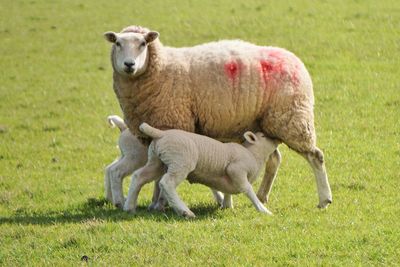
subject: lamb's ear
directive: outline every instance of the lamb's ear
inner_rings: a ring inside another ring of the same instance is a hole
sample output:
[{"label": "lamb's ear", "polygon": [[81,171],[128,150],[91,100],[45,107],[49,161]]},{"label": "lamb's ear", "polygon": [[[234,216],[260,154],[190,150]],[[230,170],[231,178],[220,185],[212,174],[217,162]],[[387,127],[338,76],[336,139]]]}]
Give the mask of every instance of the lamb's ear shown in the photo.
[{"label": "lamb's ear", "polygon": [[146,39],[144,40],[148,43],[150,43],[159,37],[159,33],[155,31],[151,31],[147,33],[144,38]]},{"label": "lamb's ear", "polygon": [[257,140],[258,139],[256,135],[252,132],[250,131],[246,131],[248,132],[245,132],[243,136],[244,136],[245,140],[252,144],[254,144]]},{"label": "lamb's ear", "polygon": [[105,39],[110,42],[113,43],[115,43],[117,39],[117,36],[115,32],[109,31],[107,32],[105,32],[104,35]]}]

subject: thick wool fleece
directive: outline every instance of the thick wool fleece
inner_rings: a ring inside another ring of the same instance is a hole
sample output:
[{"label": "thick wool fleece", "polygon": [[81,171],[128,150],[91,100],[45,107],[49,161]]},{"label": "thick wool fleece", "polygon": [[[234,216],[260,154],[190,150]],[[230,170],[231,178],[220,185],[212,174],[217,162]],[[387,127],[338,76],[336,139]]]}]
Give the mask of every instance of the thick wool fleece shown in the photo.
[{"label": "thick wool fleece", "polygon": [[[138,126],[144,121],[159,129],[181,129],[186,131],[199,133],[222,140],[231,140],[240,138],[245,131],[262,131],[270,137],[279,139],[298,152],[314,152],[316,144],[313,110],[314,101],[312,83],[309,74],[304,65],[293,53],[280,48],[259,46],[238,40],[213,42],[191,47],[178,48],[164,47],[158,39],[148,45],[149,59],[148,68],[142,75],[136,78],[123,77],[114,71],[114,89],[124,114],[126,123],[133,134],[141,136]],[[147,29],[135,26],[127,27],[121,32],[132,32],[147,33]]]}]

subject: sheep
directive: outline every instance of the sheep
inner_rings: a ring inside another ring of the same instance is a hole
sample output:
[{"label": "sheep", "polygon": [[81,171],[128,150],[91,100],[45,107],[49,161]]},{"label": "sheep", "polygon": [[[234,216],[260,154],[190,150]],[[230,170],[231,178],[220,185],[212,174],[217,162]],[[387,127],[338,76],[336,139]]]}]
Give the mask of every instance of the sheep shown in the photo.
[{"label": "sheep", "polygon": [[[140,142],[136,136],[132,135],[123,120],[123,119],[116,115],[110,115],[107,119],[111,127],[117,126],[121,133],[119,139],[119,147],[121,152],[121,156],[111,164],[106,167],[104,181],[105,195],[105,199],[112,203],[120,209],[125,201],[123,195],[122,184],[124,177],[132,174],[136,170],[145,165],[147,160],[147,147]],[[151,210],[163,210],[165,204],[162,198],[159,197],[159,187],[157,181],[154,186],[154,190],[152,202],[148,209]],[[224,197],[219,191],[212,190],[215,201],[223,208],[232,208],[233,206],[231,198],[227,197],[224,202]]]},{"label": "sheep", "polygon": [[152,127],[145,122],[139,127],[142,132],[153,139],[148,149],[148,159],[146,165],[135,172],[132,177],[127,199],[124,206],[125,211],[134,212],[136,208],[137,197],[141,188],[144,184],[157,179],[161,176],[160,185],[161,191],[177,214],[192,218],[196,216],[177,195],[176,188],[187,176],[190,183],[200,183],[227,194],[229,198],[231,194],[244,193],[250,199],[258,211],[268,214],[272,214],[258,199],[251,185],[257,178],[270,154],[276,150],[278,143],[266,137],[260,132],[255,134],[249,131],[243,134],[246,141],[241,145],[234,143],[224,143],[205,136],[174,129],[163,131]]},{"label": "sheep", "polygon": [[[316,145],[316,135],[314,125],[314,101],[312,80],[306,68],[300,59],[292,53],[282,48],[256,45],[240,40],[226,40],[198,45],[191,47],[176,48],[163,46],[159,39],[159,33],[139,26],[128,26],[119,33],[107,32],[103,36],[112,43],[111,60],[113,71],[113,87],[128,126],[132,133],[141,138],[146,138],[137,128],[144,121],[159,129],[178,129],[201,134],[221,140],[236,140],[249,130],[255,132],[260,131],[271,138],[280,140],[307,160],[314,172],[319,198],[318,208],[326,208],[332,201],[332,196],[324,161],[324,154]],[[257,195],[262,202],[267,201],[282,158],[277,148],[267,160],[265,174]],[[147,145],[150,140],[143,140]]]}]

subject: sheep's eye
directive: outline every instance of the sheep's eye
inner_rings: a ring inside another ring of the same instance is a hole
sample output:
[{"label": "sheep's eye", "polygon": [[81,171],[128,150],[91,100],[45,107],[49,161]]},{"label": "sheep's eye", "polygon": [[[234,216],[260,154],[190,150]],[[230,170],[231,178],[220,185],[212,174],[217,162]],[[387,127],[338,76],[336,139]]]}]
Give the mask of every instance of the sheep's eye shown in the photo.
[{"label": "sheep's eye", "polygon": [[147,44],[143,41],[143,42],[140,43],[139,47],[142,48]]},{"label": "sheep's eye", "polygon": [[119,42],[117,42],[115,43],[117,47],[120,47],[121,45],[121,43]]}]

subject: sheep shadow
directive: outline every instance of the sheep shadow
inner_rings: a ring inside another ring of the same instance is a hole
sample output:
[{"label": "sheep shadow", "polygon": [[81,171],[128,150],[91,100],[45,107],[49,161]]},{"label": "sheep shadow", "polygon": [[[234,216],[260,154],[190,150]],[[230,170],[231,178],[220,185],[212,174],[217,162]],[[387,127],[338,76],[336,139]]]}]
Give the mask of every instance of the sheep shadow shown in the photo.
[{"label": "sheep shadow", "polygon": [[[65,210],[58,210],[43,212],[32,212],[22,209],[17,211],[14,215],[7,217],[0,216],[0,225],[5,224],[41,225],[48,225],[74,223],[83,223],[92,220],[103,220],[108,222],[127,221],[135,221],[135,219],[165,222],[172,221],[183,221],[188,220],[175,214],[173,210],[169,207],[164,213],[158,212],[150,212],[145,205],[138,206],[135,214],[130,214],[116,208],[104,199],[88,198],[86,202],[76,207],[72,207]],[[202,203],[194,206],[190,209],[196,214],[195,220],[205,220],[213,218],[216,216],[216,211],[220,208],[214,203]]]}]

